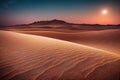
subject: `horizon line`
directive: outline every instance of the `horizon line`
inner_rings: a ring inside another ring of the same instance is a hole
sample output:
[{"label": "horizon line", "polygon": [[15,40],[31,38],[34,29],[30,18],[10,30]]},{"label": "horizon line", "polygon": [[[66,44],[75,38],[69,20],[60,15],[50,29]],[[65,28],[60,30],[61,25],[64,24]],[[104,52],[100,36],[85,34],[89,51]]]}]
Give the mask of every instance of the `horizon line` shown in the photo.
[{"label": "horizon line", "polygon": [[79,23],[69,22],[64,20],[58,19],[50,19],[46,20],[41,20],[35,21],[28,23],[15,24],[7,25],[2,24],[2,26],[0,23],[0,27],[3,27],[1,26],[5,27],[9,26],[7,27],[12,26],[18,26],[22,25],[20,26],[25,25],[29,25],[36,22],[49,21],[57,20],[61,21],[65,21],[63,22],[75,25],[99,25],[103,26],[101,25],[105,26],[103,25],[107,26],[112,25],[110,26],[115,25],[120,25],[120,23],[116,24],[109,24],[111,23],[105,24],[93,23]]}]

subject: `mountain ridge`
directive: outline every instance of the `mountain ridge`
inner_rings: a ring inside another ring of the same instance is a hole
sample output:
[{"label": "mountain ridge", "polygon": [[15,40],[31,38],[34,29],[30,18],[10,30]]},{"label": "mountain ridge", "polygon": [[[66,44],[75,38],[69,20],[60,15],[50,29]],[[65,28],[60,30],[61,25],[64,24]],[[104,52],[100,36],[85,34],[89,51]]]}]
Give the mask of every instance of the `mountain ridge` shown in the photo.
[{"label": "mountain ridge", "polygon": [[54,19],[52,20],[42,21],[38,21],[28,24],[31,25],[69,25],[74,23],[69,23],[65,21],[61,20]]}]

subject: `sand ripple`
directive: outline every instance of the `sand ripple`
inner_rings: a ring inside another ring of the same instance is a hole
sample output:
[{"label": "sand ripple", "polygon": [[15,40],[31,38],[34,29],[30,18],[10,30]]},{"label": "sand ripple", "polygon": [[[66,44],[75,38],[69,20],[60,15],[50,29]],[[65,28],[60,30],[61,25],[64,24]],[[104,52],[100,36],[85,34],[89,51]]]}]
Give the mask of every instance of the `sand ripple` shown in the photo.
[{"label": "sand ripple", "polygon": [[100,49],[90,47],[83,45],[70,42],[56,39],[39,36],[29,35],[12,32],[6,31],[0,31],[0,80],[119,80],[120,78],[120,55],[110,52],[105,51]]}]

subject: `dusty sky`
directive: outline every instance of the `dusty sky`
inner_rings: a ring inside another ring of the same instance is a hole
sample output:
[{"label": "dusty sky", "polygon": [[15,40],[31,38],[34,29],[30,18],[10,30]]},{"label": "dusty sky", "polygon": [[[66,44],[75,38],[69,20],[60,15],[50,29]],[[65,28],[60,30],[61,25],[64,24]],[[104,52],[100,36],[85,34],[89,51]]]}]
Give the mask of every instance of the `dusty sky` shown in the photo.
[{"label": "dusty sky", "polygon": [[[97,24],[120,24],[120,0],[0,0],[0,25],[8,25],[23,24],[32,23],[30,22],[45,20],[57,19],[64,20],[68,22],[77,23]],[[105,14],[102,13],[103,10],[107,10],[107,13]]]}]

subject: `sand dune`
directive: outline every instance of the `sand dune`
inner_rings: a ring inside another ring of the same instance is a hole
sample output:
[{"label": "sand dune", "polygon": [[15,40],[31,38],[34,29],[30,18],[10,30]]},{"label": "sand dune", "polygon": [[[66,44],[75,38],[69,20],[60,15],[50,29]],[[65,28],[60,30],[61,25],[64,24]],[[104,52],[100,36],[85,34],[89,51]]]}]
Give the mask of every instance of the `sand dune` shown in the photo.
[{"label": "sand dune", "polygon": [[39,36],[31,35],[24,34],[7,31],[0,31],[0,43],[1,41],[0,48],[0,80],[119,80],[120,78],[120,55],[116,54],[117,53],[110,52],[103,50],[87,46],[70,42],[56,39]]},{"label": "sand dune", "polygon": [[105,30],[95,31],[83,31],[85,32],[77,31],[72,32],[68,31],[70,32],[64,32],[66,31],[62,32],[48,31],[18,31],[20,32],[30,34],[45,36],[55,38],[69,41],[77,43],[86,45],[102,49],[112,52],[118,53],[119,55],[120,51],[120,36],[119,38],[120,34],[120,30],[119,29],[113,30],[115,29],[111,30],[113,29],[109,30]]}]

